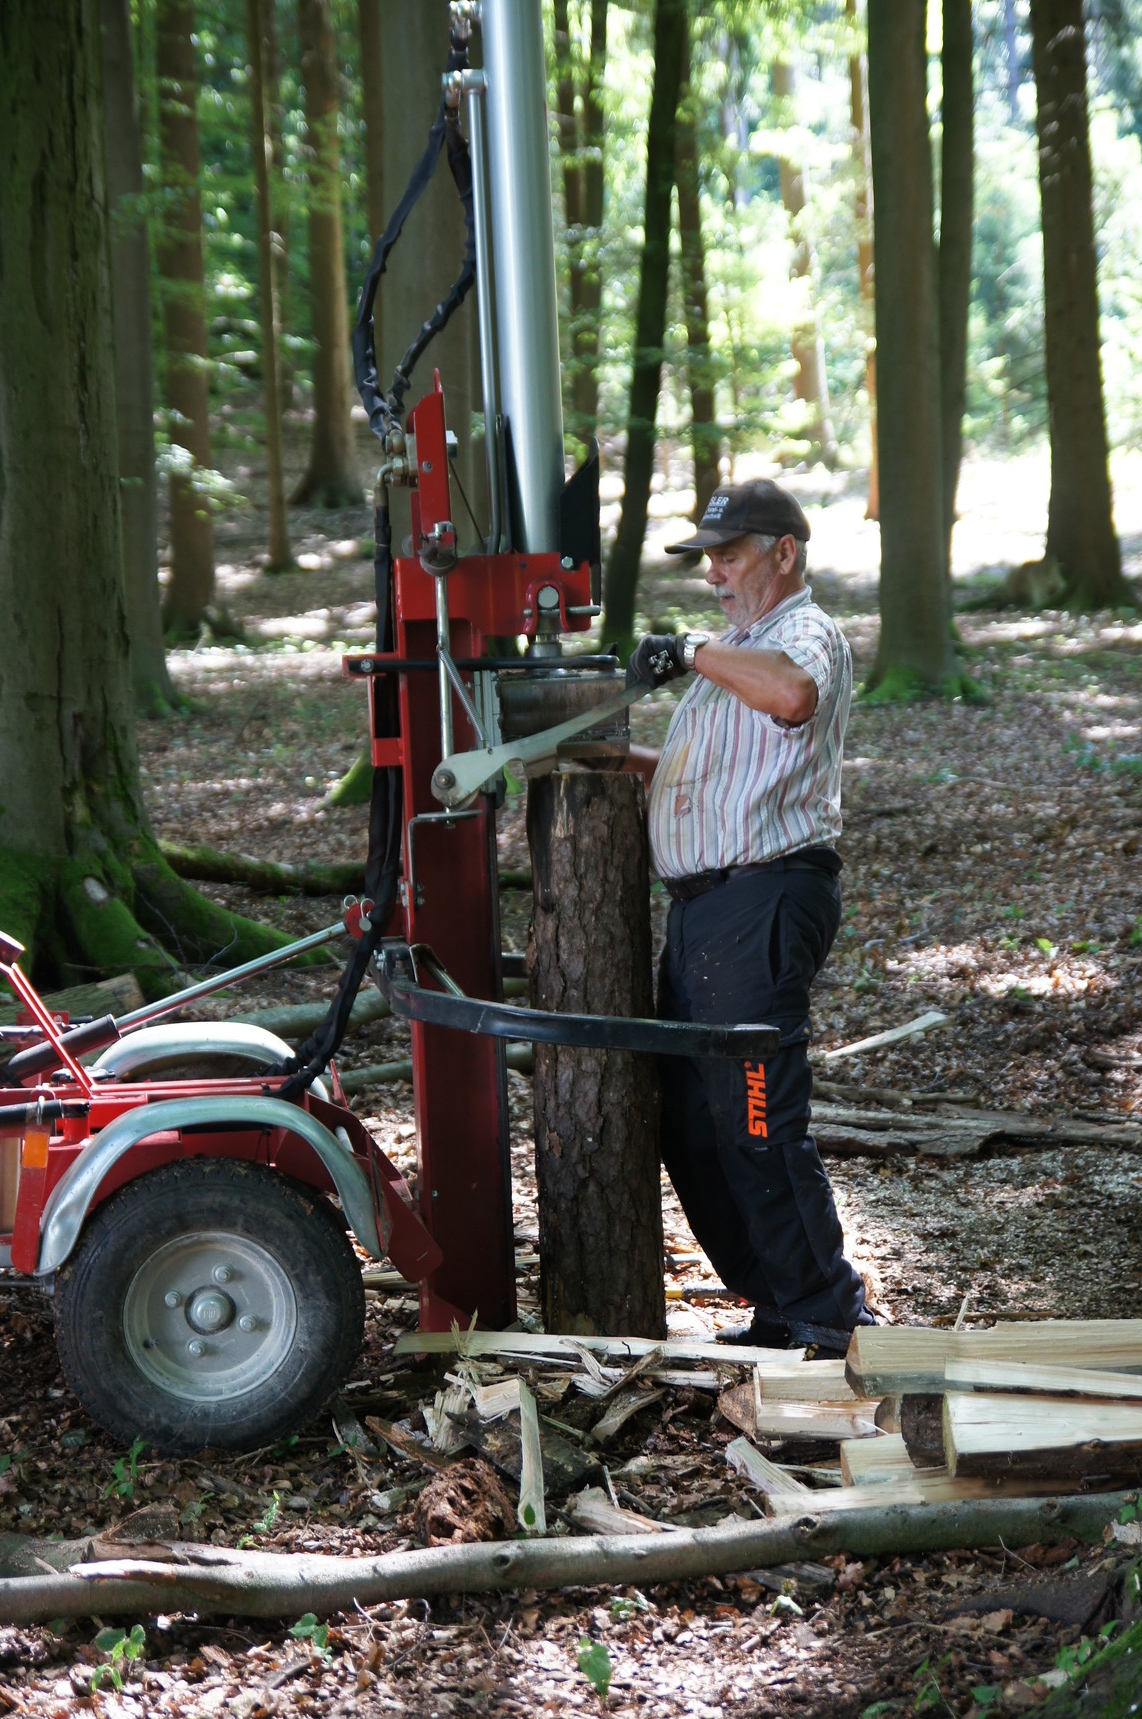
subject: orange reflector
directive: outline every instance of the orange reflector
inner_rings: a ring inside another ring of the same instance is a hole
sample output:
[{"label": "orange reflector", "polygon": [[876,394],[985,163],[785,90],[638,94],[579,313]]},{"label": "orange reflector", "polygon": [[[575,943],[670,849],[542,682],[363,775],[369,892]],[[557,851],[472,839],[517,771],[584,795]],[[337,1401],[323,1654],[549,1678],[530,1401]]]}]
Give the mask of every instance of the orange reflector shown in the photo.
[{"label": "orange reflector", "polygon": [[46,1130],[29,1130],[23,1137],[21,1160],[22,1169],[43,1169],[47,1167],[50,1138],[50,1133]]}]

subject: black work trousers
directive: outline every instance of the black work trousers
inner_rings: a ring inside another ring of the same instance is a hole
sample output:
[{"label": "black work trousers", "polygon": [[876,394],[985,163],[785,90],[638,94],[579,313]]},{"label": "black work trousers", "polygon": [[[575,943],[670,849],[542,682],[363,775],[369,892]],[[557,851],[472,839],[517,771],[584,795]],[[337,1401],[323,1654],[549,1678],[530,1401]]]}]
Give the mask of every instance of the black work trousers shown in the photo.
[{"label": "black work trousers", "polygon": [[728,1289],[788,1322],[851,1329],[859,1322],[865,1300],[861,1279],[847,1259],[830,1183],[809,1130],[811,1077],[808,1059],[810,985],[830,950],[840,919],[840,885],[828,870],[793,859],[766,869],[735,871],[717,888],[671,906],[659,976],[658,1013],[664,1019],[705,1023],[767,1023],[781,1028],[782,1047],[763,1064],[724,1059],[661,1058],[663,1160],[696,1237]]}]

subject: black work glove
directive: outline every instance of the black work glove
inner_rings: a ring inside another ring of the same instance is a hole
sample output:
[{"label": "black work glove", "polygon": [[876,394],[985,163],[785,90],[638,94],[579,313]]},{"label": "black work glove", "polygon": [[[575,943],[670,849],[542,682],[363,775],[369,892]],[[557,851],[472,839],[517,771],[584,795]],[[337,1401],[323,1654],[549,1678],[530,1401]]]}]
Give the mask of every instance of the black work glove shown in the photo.
[{"label": "black work glove", "polygon": [[648,635],[642,638],[628,662],[625,682],[627,689],[640,685],[648,689],[656,688],[675,678],[688,672],[683,660],[686,634]]}]

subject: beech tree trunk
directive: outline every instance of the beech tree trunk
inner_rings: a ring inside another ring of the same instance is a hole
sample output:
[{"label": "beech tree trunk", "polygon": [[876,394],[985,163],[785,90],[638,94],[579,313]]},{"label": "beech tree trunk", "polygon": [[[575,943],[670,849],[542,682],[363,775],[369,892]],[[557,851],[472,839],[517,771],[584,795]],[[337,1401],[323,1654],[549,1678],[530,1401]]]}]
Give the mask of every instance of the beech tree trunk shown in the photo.
[{"label": "beech tree trunk", "polygon": [[[577,81],[567,0],[555,0],[554,8],[557,109],[563,175],[567,249],[569,258],[570,314],[569,336],[571,409],[566,416],[567,429],[586,441],[596,432],[598,399],[599,315],[601,300],[601,270],[599,256],[604,194],[603,156],[604,140],[603,84],[605,71],[607,0],[591,0],[590,35],[581,78]],[[576,104],[577,92],[581,99],[581,116]]]},{"label": "beech tree trunk", "polygon": [[1031,11],[1033,64],[1036,87],[1044,268],[1045,342],[1051,452],[1051,482],[1046,549],[1057,561],[1064,578],[1067,601],[1074,608],[1095,608],[1134,601],[1121,573],[1120,550],[1113,523],[1101,369],[1096,255],[1094,242],[1082,0],[1033,0]]},{"label": "beech tree trunk", "polygon": [[[535,1138],[544,1319],[547,1331],[661,1337],[665,1331],[663,1243],[658,1154],[658,1077],[653,1060],[614,1051],[535,1046]],[[533,1006],[558,1012],[648,1016],[653,1013],[645,794],[641,781],[624,773],[557,772],[529,784],[527,821],[534,876],[534,920],[529,962]]]},{"label": "beech tree trunk", "polygon": [[972,251],[974,146],[973,141],[973,37],[971,0],[943,0],[941,206],[938,295],[939,301],[941,423],[944,522],[949,578],[956,495],[962,452]]},{"label": "beech tree trunk", "polygon": [[[379,0],[358,0],[357,10],[363,92],[365,137],[366,200],[370,239],[375,243],[384,229],[388,214],[385,205],[384,152],[383,56]],[[379,322],[380,294],[385,286],[381,279],[373,316]]]},{"label": "beech tree trunk", "polygon": [[[875,301],[873,262],[873,216],[871,192],[871,161],[867,117],[865,56],[855,42],[849,58],[850,104],[856,189],[854,213],[856,222],[858,266],[862,318],[865,334],[865,384],[868,401],[870,451],[866,519],[879,520],[879,472],[877,422],[876,357],[874,331]],[[857,0],[846,0],[846,14],[851,31],[857,30]]]},{"label": "beech tree trunk", "polygon": [[147,827],[139,783],[126,613],[120,563],[119,491],[97,0],[4,0],[5,99],[0,102],[0,328],[0,604],[12,642],[0,680],[0,926],[27,947],[26,970],[68,983],[134,970],[148,996],[173,988],[175,961],[158,938],[182,959],[205,960],[224,951],[233,963],[286,940],[199,897],[166,866]]},{"label": "beech tree trunk", "polygon": [[636,591],[645,532],[655,446],[655,429],[666,320],[671,212],[676,152],[676,116],[681,88],[688,32],[686,0],[656,0],[654,43],[655,72],[647,137],[647,173],[644,228],[633,366],[629,393],[623,507],[606,573],[603,636],[616,636],[624,646],[633,636]]},{"label": "beech tree trunk", "polygon": [[327,507],[349,506],[363,501],[363,486],[357,464],[352,423],[347,289],[344,258],[340,182],[337,66],[328,0],[298,0],[307,136],[308,231],[311,319],[315,348],[313,360],[313,421],[308,466],[292,498],[295,502]]},{"label": "beech tree trunk", "polygon": [[185,450],[186,460],[170,476],[171,578],[164,605],[164,626],[178,637],[194,636],[214,596],[214,535],[209,500],[196,485],[200,473],[211,469],[201,216],[199,138],[196,106],[198,89],[193,0],[156,0],[156,65],[158,85],[160,170],[164,193],[164,215],[157,244],[165,351],[165,394],[172,445]]},{"label": "beech tree trunk", "polygon": [[139,117],[134,74],[129,0],[100,0],[100,18],[105,109],[105,133],[113,311],[122,558],[133,685],[137,712],[146,717],[166,714],[178,701],[167,667],[163,642],[158,577],[157,526],[149,244],[142,204],[143,183]]},{"label": "beech tree trunk", "polygon": [[691,441],[695,475],[695,522],[700,520],[720,478],[719,463],[721,440],[715,417],[714,369],[710,347],[704,246],[701,219],[698,141],[693,94],[689,87],[690,60],[688,43],[683,72],[685,89],[677,120],[677,156],[676,167],[683,302],[687,334],[687,374],[691,403]]},{"label": "beech tree trunk", "polygon": [[281,325],[274,223],[272,166],[273,146],[268,123],[269,104],[272,98],[267,87],[264,0],[247,0],[247,29],[250,60],[251,142],[254,170],[259,262],[259,301],[262,331],[262,360],[268,499],[268,572],[279,572],[291,566],[291,560],[284,477],[280,364]]},{"label": "beech tree trunk", "polygon": [[[782,155],[779,161],[780,186],[794,247],[789,276],[802,287],[798,319],[790,339],[796,369],[793,380],[794,394],[806,407],[805,427],[813,456],[832,468],[837,456],[836,436],[830,417],[823,331],[816,303],[812,247],[808,227],[805,165]],[[789,61],[775,61],[772,70],[773,93],[785,109],[787,126],[793,123],[794,71]]]},{"label": "beech tree trunk", "polygon": [[881,568],[879,592],[881,631],[878,653],[869,684],[883,698],[913,696],[917,691],[959,690],[960,682],[952,644],[943,516],[940,417],[938,317],[933,244],[932,178],[928,126],[924,5],[873,5],[868,12],[869,102],[875,209],[876,332],[879,409]]},{"label": "beech tree trunk", "polygon": [[277,13],[277,0],[262,0],[264,59],[264,79],[267,120],[272,150],[272,181],[275,224],[275,249],[280,327],[279,363],[282,410],[293,406],[294,368],[287,341],[290,319],[289,297],[291,208],[288,183],[284,171],[283,116],[281,93],[281,60]]}]

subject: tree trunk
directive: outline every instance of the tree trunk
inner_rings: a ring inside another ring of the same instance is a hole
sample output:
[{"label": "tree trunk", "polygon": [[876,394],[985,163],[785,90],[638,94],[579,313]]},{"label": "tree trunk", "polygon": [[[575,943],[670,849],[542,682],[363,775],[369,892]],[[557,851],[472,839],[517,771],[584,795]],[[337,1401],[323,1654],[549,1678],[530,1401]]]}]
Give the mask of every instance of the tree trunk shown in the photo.
[{"label": "tree trunk", "polygon": [[[658,1158],[658,1081],[653,1060],[616,1052],[537,1045],[535,1063],[535,1139],[544,1320],[547,1331],[663,1337],[665,1330],[662,1223]],[[653,1012],[645,798],[641,781],[625,774],[578,771],[537,778],[529,785],[527,818],[535,881],[532,944],[529,954],[533,1006],[558,1012],[648,1016]]]},{"label": "tree trunk", "polygon": [[[365,136],[366,199],[370,238],[374,243],[384,229],[388,214],[385,203],[384,148],[383,59],[379,0],[358,0],[357,12],[361,62]],[[379,286],[374,314],[379,323],[381,293],[384,287],[383,279]]]},{"label": "tree trunk", "polygon": [[[81,982],[104,972],[136,971],[147,995],[171,989],[173,962],[155,936],[192,959],[278,947],[287,939],[221,910],[197,895],[166,867],[147,828],[139,785],[126,616],[120,565],[120,523],[97,0],[7,0],[4,12],[6,98],[0,105],[0,325],[6,332],[0,364],[0,604],[18,648],[8,652],[0,687],[0,927],[24,943],[42,978]],[[48,569],[52,577],[29,577],[29,569]]]},{"label": "tree trunk", "polygon": [[298,0],[302,75],[305,87],[308,185],[308,241],[311,317],[315,348],[312,367],[314,413],[308,467],[292,498],[294,502],[326,507],[348,506],[363,501],[363,487],[357,464],[351,416],[348,316],[342,225],[338,137],[338,74],[328,0]]},{"label": "tree trunk", "polygon": [[938,292],[939,304],[941,427],[943,482],[942,490],[947,570],[950,578],[956,494],[962,454],[962,428],[966,389],[966,365],[972,262],[973,194],[973,37],[971,0],[943,0],[941,203]]},{"label": "tree trunk", "polygon": [[671,205],[676,153],[676,118],[688,32],[686,0],[656,0],[654,44],[655,71],[647,138],[647,172],[644,229],[634,354],[628,406],[624,493],[621,518],[606,573],[604,636],[616,635],[624,646],[633,636],[635,601],[653,468],[657,403],[660,385],[667,306]]},{"label": "tree trunk", "polygon": [[1081,610],[1134,601],[1122,575],[1119,545],[1114,531],[1101,373],[1096,254],[1094,243],[1082,0],[1034,0],[1031,9],[1033,63],[1036,87],[1044,268],[1045,342],[1051,449],[1051,479],[1046,555],[1055,558],[1063,575],[1068,604]]},{"label": "tree trunk", "polygon": [[110,228],[122,557],[133,687],[137,712],[146,717],[166,714],[178,701],[167,667],[163,643],[158,576],[156,491],[149,246],[142,206],[142,159],[128,0],[101,0],[100,15],[105,111],[105,141]]},{"label": "tree trunk", "polygon": [[1015,0],[1004,0],[1004,29],[1007,71],[1009,121],[1015,127],[1020,123],[1018,94],[1021,81],[1021,65],[1018,46],[1018,31]]},{"label": "tree trunk", "polygon": [[276,228],[275,233],[276,268],[281,336],[279,348],[279,366],[281,389],[281,404],[283,411],[293,406],[294,373],[286,337],[289,328],[290,214],[289,183],[284,172],[283,113],[281,94],[281,58],[277,14],[277,0],[262,0],[264,59],[263,71],[269,133],[271,138],[273,199]]},{"label": "tree trunk", "polygon": [[875,207],[876,325],[881,503],[880,643],[869,685],[883,698],[912,696],[920,690],[960,690],[951,636],[943,522],[940,432],[938,321],[933,245],[931,160],[929,149],[924,5],[871,5],[868,16],[869,100]]},{"label": "tree trunk", "polygon": [[606,47],[607,0],[592,0],[589,44],[581,83],[582,117],[576,112],[576,81],[567,0],[554,0],[557,113],[563,174],[566,238],[569,260],[570,323],[569,327],[571,408],[565,420],[569,431],[585,441],[594,435],[597,423],[599,319],[602,283],[598,252],[603,211],[603,87]]},{"label": "tree trunk", "polygon": [[214,595],[214,535],[208,500],[196,485],[197,474],[211,469],[208,405],[197,103],[198,81],[192,0],[156,0],[156,67],[159,90],[159,151],[165,215],[157,244],[165,351],[165,394],[172,445],[185,450],[186,460],[172,469],[169,488],[171,537],[171,577],[164,606],[164,625],[177,636],[195,636]]},{"label": "tree trunk", "polygon": [[[394,249],[382,283],[383,302],[377,325],[378,374],[383,387],[388,388],[396,366],[437,304],[443,300],[460,271],[465,241],[462,205],[442,154],[432,181],[408,217],[400,244]],[[448,8],[408,4],[406,0],[379,0],[386,144],[384,164],[384,205],[389,214],[395,209],[425,145],[440,102],[441,80],[448,53]],[[459,441],[453,468],[470,499],[482,532],[487,531],[486,466],[482,441],[473,445],[470,428],[474,415],[482,410],[475,294],[471,293],[421,359],[405,400],[409,407],[431,389],[433,368],[439,368],[444,388],[448,425]],[[409,530],[407,491],[395,491],[392,497],[394,542],[399,543]],[[475,546],[465,534],[473,529],[458,494],[453,506],[464,549]]]},{"label": "tree trunk", "polygon": [[280,368],[281,332],[273,210],[272,162],[272,140],[268,127],[268,107],[274,98],[267,88],[266,68],[264,0],[247,0],[247,29],[250,60],[251,137],[255,185],[259,264],[259,296],[262,330],[262,362],[268,496],[268,572],[280,572],[292,563],[289,537],[284,478]]},{"label": "tree trunk", "polygon": [[[796,367],[793,381],[795,397],[806,405],[805,427],[814,458],[822,460],[830,470],[836,464],[837,448],[835,432],[830,418],[823,332],[816,303],[813,256],[806,210],[808,168],[782,155],[778,163],[783,203],[788,216],[793,249],[789,278],[801,284],[801,296],[790,344]],[[794,71],[789,61],[775,61],[772,70],[773,93],[785,111],[785,125],[793,124]]]},{"label": "tree trunk", "polygon": [[683,300],[687,334],[687,373],[691,402],[691,438],[695,477],[695,521],[701,520],[710,497],[719,484],[720,437],[715,416],[714,371],[710,346],[704,246],[701,221],[698,143],[693,93],[690,89],[689,44],[682,73],[685,88],[677,122],[677,153],[676,170]]},{"label": "tree trunk", "polygon": [[[876,355],[874,334],[875,296],[873,264],[873,216],[871,192],[871,164],[867,117],[865,55],[855,43],[849,58],[850,102],[856,191],[854,208],[857,236],[857,248],[862,324],[865,336],[865,382],[868,401],[870,450],[866,518],[877,522],[880,513],[877,420]],[[851,32],[857,29],[857,0],[846,0],[846,12]]]}]

